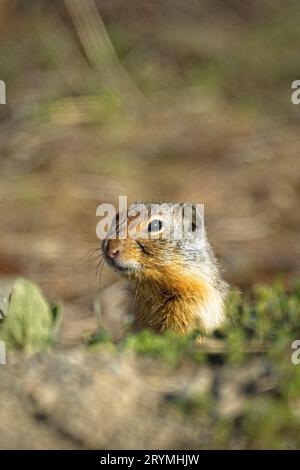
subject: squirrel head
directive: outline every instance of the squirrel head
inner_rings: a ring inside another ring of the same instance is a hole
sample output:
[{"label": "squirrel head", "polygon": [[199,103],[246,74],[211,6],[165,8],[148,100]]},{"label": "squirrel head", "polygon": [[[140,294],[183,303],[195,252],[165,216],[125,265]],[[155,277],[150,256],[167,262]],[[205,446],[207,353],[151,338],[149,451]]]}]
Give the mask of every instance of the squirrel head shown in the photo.
[{"label": "squirrel head", "polygon": [[157,281],[164,284],[164,279],[171,276],[185,273],[192,274],[199,262],[205,260],[208,246],[203,221],[203,215],[200,206],[190,203],[173,204],[169,203],[159,204],[142,204],[136,203],[131,206],[126,214],[118,214],[117,219],[108,230],[107,237],[102,243],[102,251],[107,264],[124,277],[140,282]]}]

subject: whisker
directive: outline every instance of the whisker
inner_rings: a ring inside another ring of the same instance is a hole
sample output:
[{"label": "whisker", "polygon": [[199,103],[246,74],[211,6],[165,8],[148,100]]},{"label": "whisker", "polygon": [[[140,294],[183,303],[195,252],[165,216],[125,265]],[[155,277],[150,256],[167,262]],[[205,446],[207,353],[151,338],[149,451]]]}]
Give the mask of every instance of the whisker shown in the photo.
[{"label": "whisker", "polygon": [[86,255],[86,259],[89,260],[97,260],[103,258],[103,254],[100,252],[94,252],[92,253],[87,253]]},{"label": "whisker", "polygon": [[94,242],[99,242],[99,239],[94,231],[88,230],[84,230],[84,238],[86,241],[96,243]]},{"label": "whisker", "polygon": [[102,278],[102,274],[104,265],[104,260],[103,258],[99,260],[96,271],[95,276],[95,280],[99,279],[99,284],[101,285]]}]

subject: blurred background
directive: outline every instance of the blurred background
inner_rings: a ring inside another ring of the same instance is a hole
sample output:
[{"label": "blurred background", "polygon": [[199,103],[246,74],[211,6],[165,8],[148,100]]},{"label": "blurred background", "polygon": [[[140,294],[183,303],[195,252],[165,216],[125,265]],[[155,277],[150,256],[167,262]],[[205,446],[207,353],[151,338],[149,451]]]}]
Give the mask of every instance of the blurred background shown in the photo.
[{"label": "blurred background", "polygon": [[[95,329],[95,300],[100,287],[96,260],[88,252],[98,244],[95,234],[97,205],[103,202],[116,203],[119,195],[128,195],[129,201],[192,201],[205,204],[205,218],[210,238],[224,267],[226,280],[246,291],[257,283],[282,278],[287,284],[299,274],[300,184],[300,143],[299,132],[300,108],[291,103],[291,83],[300,77],[300,1],[239,0],[150,0],[146,2],[113,0],[72,0],[58,1],[0,0],[0,77],[7,85],[7,105],[0,105],[0,269],[1,283],[20,274],[37,281],[52,300],[63,303],[65,312],[63,324],[66,343]],[[104,267],[100,286],[105,286],[114,280],[114,274]]]}]

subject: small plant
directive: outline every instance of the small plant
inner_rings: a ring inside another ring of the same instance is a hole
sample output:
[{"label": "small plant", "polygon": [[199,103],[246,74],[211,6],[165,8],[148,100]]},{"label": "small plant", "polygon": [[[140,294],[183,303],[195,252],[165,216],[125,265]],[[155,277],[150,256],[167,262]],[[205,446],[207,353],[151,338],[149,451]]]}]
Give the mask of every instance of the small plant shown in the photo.
[{"label": "small plant", "polygon": [[176,365],[183,357],[192,357],[195,352],[196,339],[199,335],[199,333],[195,332],[189,335],[185,336],[177,334],[172,331],[168,331],[161,335],[156,334],[148,330],[144,330],[136,334],[129,336],[123,343],[123,348],[129,348],[134,350],[138,354],[147,355],[161,360],[172,366]]},{"label": "small plant", "polygon": [[61,312],[58,306],[50,306],[43,294],[40,288],[36,284],[25,279],[18,279],[13,286],[8,303],[7,312],[5,318],[1,324],[0,333],[0,339],[4,341],[8,348],[17,348],[22,349],[27,352],[32,352],[46,349],[54,340],[59,324],[61,317]]}]

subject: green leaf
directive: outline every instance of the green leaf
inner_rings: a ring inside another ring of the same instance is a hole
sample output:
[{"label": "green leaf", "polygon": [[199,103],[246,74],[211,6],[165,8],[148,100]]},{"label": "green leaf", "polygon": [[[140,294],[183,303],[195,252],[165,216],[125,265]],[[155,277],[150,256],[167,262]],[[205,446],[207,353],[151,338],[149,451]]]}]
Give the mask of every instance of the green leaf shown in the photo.
[{"label": "green leaf", "polygon": [[18,279],[13,286],[10,297],[7,313],[0,330],[0,337],[6,344],[8,348],[20,348],[28,352],[36,351],[48,348],[54,338],[61,317],[61,313],[58,307],[51,308],[38,285],[25,279]]}]

